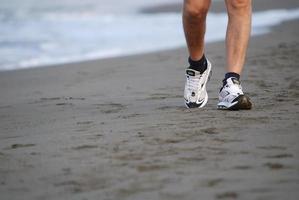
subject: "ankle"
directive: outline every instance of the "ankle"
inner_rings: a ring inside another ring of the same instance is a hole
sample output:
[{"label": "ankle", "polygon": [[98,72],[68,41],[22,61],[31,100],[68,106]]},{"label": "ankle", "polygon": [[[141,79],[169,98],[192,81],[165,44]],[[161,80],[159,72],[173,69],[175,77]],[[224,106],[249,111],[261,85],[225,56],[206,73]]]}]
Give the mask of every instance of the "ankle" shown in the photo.
[{"label": "ankle", "polygon": [[189,67],[189,68],[200,72],[201,73],[203,73],[207,68],[207,60],[204,54],[200,60],[196,60],[196,61],[191,59],[189,56],[188,61],[190,66]]},{"label": "ankle", "polygon": [[225,74],[225,78],[223,80],[223,86],[225,86],[227,82],[227,79],[232,78],[234,78],[238,80],[239,82],[240,78],[240,74],[233,72],[229,72]]}]

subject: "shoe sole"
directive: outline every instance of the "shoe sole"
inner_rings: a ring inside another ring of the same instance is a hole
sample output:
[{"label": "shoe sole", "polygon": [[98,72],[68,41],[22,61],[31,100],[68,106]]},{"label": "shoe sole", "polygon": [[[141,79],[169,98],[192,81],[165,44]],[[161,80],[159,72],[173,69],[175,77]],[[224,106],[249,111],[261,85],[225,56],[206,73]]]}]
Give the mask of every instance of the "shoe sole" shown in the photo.
[{"label": "shoe sole", "polygon": [[223,104],[220,102],[218,105],[218,109],[223,110],[250,110],[252,107],[252,103],[250,101],[249,97],[248,97],[245,95],[241,95],[239,96],[235,99],[233,103],[227,106]]}]

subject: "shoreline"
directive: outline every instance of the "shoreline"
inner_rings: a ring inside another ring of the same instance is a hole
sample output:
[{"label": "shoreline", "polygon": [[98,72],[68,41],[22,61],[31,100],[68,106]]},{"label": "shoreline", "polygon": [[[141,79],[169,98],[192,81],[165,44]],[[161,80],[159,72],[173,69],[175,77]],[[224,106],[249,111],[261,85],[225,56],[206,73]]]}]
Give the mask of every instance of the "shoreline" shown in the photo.
[{"label": "shoreline", "polygon": [[[184,48],[182,47],[172,47],[174,48],[169,48],[157,50],[147,51],[135,53],[132,53],[124,55],[117,55],[100,58],[88,58],[74,59],[67,61],[58,62],[56,63],[40,64],[32,66],[16,68],[17,69],[12,69],[0,70],[0,73],[7,71],[12,71],[28,69],[33,69],[40,68],[49,67],[68,64],[74,64],[105,59],[114,59],[119,57],[122,58],[129,56],[136,56],[158,52],[161,52],[179,48]],[[296,7],[299,8],[299,3],[294,0],[287,0],[287,2],[274,1],[273,4],[270,9],[266,7],[268,0],[262,0],[257,4],[253,4],[259,6],[254,6],[254,10],[258,10],[258,11],[262,10],[264,11],[269,9],[270,10],[276,8],[284,8],[288,9]],[[166,4],[168,5],[164,5],[158,6],[145,8],[140,10],[141,13],[154,14],[159,13],[176,12],[180,12],[180,9],[177,8],[181,6],[182,5],[172,4]],[[212,6],[211,7],[211,12],[218,13],[222,12],[226,12],[224,3],[222,2],[213,2]],[[216,42],[218,41],[213,41]]]},{"label": "shoreline", "polygon": [[241,79],[243,88],[250,96],[255,106],[250,111],[228,112],[217,110],[218,92],[224,72],[225,54],[225,42],[209,43],[205,49],[213,65],[213,75],[208,85],[209,101],[204,109],[187,110],[183,105],[184,69],[187,62],[187,48],[130,56],[21,70],[0,72],[0,163],[0,192],[3,199],[81,199],[121,199],[126,200],[141,199],[186,200],[209,199],[269,199],[274,200],[287,199],[296,200],[299,195],[298,189],[299,153],[298,137],[299,73],[298,67],[299,59],[299,20],[293,20],[274,27],[269,34],[258,36],[251,38],[246,65]]},{"label": "shoreline", "polygon": [[[261,0],[257,1],[253,0],[253,11],[263,11],[271,9],[290,9],[294,8],[299,7],[299,2],[295,0],[277,1],[265,0]],[[144,8],[139,11],[142,13],[153,14],[169,12],[181,12],[182,8],[182,4],[180,3],[176,4],[168,3],[170,4],[165,4],[157,6],[149,7]],[[226,12],[226,10],[225,3],[222,1],[218,1],[214,2],[212,1],[210,9],[210,13],[211,12],[215,13]],[[269,8],[269,6],[270,1],[271,2],[271,6]]]}]

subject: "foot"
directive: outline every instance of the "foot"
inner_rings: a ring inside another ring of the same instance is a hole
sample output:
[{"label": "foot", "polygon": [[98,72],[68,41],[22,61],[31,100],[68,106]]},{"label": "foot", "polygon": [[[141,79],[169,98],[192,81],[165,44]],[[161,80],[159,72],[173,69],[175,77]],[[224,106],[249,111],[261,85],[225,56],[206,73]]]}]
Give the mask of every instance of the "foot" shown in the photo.
[{"label": "foot", "polygon": [[218,109],[227,110],[234,110],[247,109],[251,109],[252,105],[248,96],[244,95],[242,88],[239,81],[235,78],[228,78],[226,81],[226,85],[222,87],[219,93],[219,98]]},{"label": "foot", "polygon": [[211,64],[207,59],[207,69],[202,73],[199,72],[190,68],[186,69],[186,80],[184,94],[185,104],[187,108],[201,108],[205,106],[208,101],[208,95],[206,89],[206,85],[211,75]]}]

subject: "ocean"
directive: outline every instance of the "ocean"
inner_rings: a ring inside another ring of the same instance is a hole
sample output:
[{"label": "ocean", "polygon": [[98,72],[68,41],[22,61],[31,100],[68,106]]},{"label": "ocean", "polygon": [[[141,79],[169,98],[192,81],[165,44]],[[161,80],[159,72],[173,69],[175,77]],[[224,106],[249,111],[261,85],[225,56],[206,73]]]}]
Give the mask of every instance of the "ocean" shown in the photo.
[{"label": "ocean", "polygon": [[[12,70],[33,67],[49,66],[55,64],[128,55],[144,53],[175,48],[185,46],[185,42],[180,13],[170,13],[148,14],[140,12],[141,9],[151,6],[168,3],[178,3],[182,0],[121,0],[46,0],[42,1],[38,0],[0,0],[0,70]],[[252,35],[263,34],[271,31],[271,27],[284,21],[299,18],[299,8],[289,10],[271,10],[253,13],[253,22]],[[206,40],[208,42],[223,40],[225,36],[225,31],[227,20],[226,13],[209,13],[208,18]]]}]

